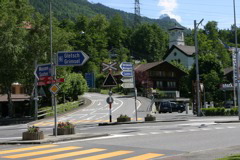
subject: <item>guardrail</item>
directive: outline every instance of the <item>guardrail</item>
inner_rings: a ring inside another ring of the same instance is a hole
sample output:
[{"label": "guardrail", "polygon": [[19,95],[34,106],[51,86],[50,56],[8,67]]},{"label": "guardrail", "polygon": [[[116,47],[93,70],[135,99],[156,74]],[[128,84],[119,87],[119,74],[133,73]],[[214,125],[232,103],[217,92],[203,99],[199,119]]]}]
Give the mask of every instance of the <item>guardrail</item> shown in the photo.
[{"label": "guardrail", "polygon": [[[37,117],[40,118],[38,117],[43,117],[50,113],[51,113],[55,112],[51,109],[48,109],[44,110],[38,111],[38,113]],[[79,106],[84,104],[85,102],[85,100],[84,99],[80,99],[79,102]],[[52,112],[47,112],[50,111]],[[59,108],[58,106],[57,108]]]}]

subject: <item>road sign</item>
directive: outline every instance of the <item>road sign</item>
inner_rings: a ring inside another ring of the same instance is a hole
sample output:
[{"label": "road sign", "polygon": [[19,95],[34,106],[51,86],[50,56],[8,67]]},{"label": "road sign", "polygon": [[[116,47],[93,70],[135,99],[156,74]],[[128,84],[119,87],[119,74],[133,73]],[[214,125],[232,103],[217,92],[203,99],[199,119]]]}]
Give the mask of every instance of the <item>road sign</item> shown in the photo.
[{"label": "road sign", "polygon": [[114,100],[110,95],[106,100],[106,101],[108,104],[112,104],[114,101]]},{"label": "road sign", "polygon": [[85,78],[87,82],[88,87],[91,88],[95,88],[95,78],[94,73],[85,73]]},{"label": "road sign", "polygon": [[58,85],[54,84],[49,88],[49,89],[51,93],[56,94],[60,89]]},{"label": "road sign", "polygon": [[41,65],[37,65],[37,67],[35,69],[34,74],[37,79],[39,79],[41,77],[50,77],[51,75],[51,64],[39,64]]},{"label": "road sign", "polygon": [[131,71],[122,71],[121,74],[123,77],[133,77],[133,72]]},{"label": "road sign", "polygon": [[134,88],[134,84],[132,83],[122,83],[121,87],[122,86],[124,88]]},{"label": "road sign", "polygon": [[59,78],[55,80],[50,80],[44,82],[47,84],[60,83],[65,81],[65,79],[63,78]]},{"label": "road sign", "polygon": [[111,74],[108,74],[108,76],[105,80],[103,84],[104,87],[113,87],[117,85],[116,81],[115,80]]},{"label": "road sign", "polygon": [[82,66],[89,58],[89,56],[82,51],[69,51],[71,52],[60,51],[59,53],[58,51],[57,57],[58,55],[57,60],[57,65],[60,66]]},{"label": "road sign", "polygon": [[53,79],[51,76],[49,77],[39,77],[39,81],[48,81]]},{"label": "road sign", "polygon": [[107,64],[103,62],[102,65],[104,68],[103,67],[102,71],[110,70],[109,69],[117,71],[117,68],[113,66],[117,64],[117,62],[111,63],[112,64]]},{"label": "road sign", "polygon": [[133,82],[133,77],[124,77],[120,80],[123,82]]},{"label": "road sign", "polygon": [[133,64],[130,62],[123,62],[120,64],[120,68],[124,71],[129,71],[133,70]]},{"label": "road sign", "polygon": [[43,81],[41,81],[36,84],[39,86],[45,86],[47,84]]}]

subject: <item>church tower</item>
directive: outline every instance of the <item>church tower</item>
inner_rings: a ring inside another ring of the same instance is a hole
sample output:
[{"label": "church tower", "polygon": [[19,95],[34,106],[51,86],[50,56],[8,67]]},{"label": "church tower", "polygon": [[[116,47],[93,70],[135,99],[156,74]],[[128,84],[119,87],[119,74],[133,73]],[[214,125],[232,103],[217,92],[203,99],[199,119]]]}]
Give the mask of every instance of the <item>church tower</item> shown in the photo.
[{"label": "church tower", "polygon": [[171,46],[174,45],[183,45],[183,46],[185,45],[184,36],[183,32],[184,28],[177,26],[174,27],[169,29],[170,34],[169,37],[169,48],[173,47]]}]

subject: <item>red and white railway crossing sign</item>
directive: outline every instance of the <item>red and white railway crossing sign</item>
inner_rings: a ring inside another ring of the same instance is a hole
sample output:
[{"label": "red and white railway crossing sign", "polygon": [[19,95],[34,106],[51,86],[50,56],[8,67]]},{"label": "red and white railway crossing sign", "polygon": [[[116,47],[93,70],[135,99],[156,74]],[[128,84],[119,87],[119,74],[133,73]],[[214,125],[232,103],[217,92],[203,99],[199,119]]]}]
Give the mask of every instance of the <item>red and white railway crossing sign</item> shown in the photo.
[{"label": "red and white railway crossing sign", "polygon": [[113,66],[117,65],[117,62],[111,63],[112,64],[107,64],[103,62],[102,61],[102,66],[105,67],[101,70],[104,71],[109,70],[113,70],[117,71],[118,69],[115,67]]}]

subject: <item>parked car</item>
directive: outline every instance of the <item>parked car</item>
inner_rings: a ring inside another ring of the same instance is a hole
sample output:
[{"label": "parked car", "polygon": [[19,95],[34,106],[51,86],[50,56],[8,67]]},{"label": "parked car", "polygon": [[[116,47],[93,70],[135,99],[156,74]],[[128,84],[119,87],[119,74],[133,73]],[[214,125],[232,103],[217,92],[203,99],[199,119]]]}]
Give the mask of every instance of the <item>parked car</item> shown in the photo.
[{"label": "parked car", "polygon": [[160,113],[164,112],[162,113],[166,113],[167,112],[172,113],[172,109],[170,101],[161,101],[158,106],[157,109],[158,107],[158,112]]},{"label": "parked car", "polygon": [[172,112],[176,112],[181,113],[184,111],[185,111],[185,105],[184,104],[180,104],[173,102],[171,102]]}]

